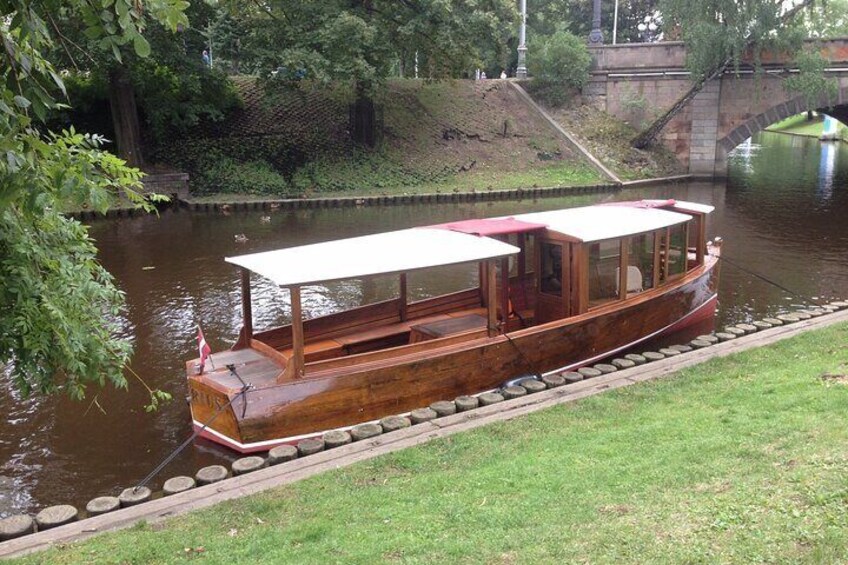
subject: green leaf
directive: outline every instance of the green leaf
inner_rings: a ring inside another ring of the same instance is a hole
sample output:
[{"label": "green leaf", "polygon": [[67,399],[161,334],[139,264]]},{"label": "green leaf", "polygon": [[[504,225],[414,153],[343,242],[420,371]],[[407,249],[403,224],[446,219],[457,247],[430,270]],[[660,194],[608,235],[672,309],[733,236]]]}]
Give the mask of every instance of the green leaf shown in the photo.
[{"label": "green leaf", "polygon": [[111,49],[114,57],[120,64],[122,61],[122,59],[120,51],[117,44],[113,42],[111,42]]},{"label": "green leaf", "polygon": [[67,92],[63,81],[58,74],[51,70],[49,73],[51,77],[55,83],[60,89],[65,96],[67,96]]},{"label": "green leaf", "polygon": [[133,38],[133,43],[134,49],[136,53],[139,57],[145,58],[149,56],[151,52],[150,44],[148,42],[141,34],[136,34]]},{"label": "green leaf", "polygon": [[15,95],[14,97],[14,101],[17,106],[24,109],[28,108],[31,104],[29,100],[28,99],[24,97],[19,95]]}]

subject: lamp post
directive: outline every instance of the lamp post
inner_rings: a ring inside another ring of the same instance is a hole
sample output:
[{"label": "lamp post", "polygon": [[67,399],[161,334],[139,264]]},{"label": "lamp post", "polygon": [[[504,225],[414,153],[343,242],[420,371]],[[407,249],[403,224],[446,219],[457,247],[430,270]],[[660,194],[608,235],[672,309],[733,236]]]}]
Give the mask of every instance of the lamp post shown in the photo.
[{"label": "lamp post", "polygon": [[526,0],[521,0],[521,21],[519,39],[519,45],[517,49],[518,53],[518,62],[516,72],[516,78],[523,79],[527,79],[526,56],[527,49],[526,44]]},{"label": "lamp post", "polygon": [[603,34],[600,28],[601,16],[601,0],[593,0],[593,14],[592,29],[589,35],[588,41],[590,46],[599,46],[603,44]]},{"label": "lamp post", "polygon": [[615,0],[614,7],[614,16],[612,36],[612,44],[615,45],[617,44],[617,24],[619,4],[619,0]]}]

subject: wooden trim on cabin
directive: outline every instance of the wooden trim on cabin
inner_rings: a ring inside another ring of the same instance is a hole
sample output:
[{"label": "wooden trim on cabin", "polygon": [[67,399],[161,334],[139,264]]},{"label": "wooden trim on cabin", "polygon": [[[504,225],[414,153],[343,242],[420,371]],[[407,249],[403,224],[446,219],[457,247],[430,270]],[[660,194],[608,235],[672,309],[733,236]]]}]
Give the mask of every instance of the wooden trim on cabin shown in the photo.
[{"label": "wooden trim on cabin", "polygon": [[582,286],[582,282],[579,277],[574,277],[573,273],[579,272],[576,271],[577,249],[582,244],[567,243],[569,258],[569,286],[566,307],[566,316],[573,316],[579,312],[579,301],[578,294]]},{"label": "wooden trim on cabin", "polygon": [[582,274],[575,278],[579,279],[578,286],[575,293],[577,299],[576,310],[572,314],[582,314],[588,312],[589,299],[588,276],[588,259],[587,244],[580,243],[573,246],[575,253],[575,259],[573,265],[576,273]]},{"label": "wooden trim on cabin", "polygon": [[485,262],[478,262],[478,278],[479,282],[478,289],[480,301],[480,304],[485,307],[487,304],[487,280],[485,266]]},{"label": "wooden trim on cabin", "polygon": [[297,379],[302,378],[304,373],[304,336],[301,301],[301,294],[299,286],[290,287],[292,316],[292,348],[293,354],[291,359],[292,371],[292,378]]},{"label": "wooden trim on cabin", "polygon": [[703,214],[699,214],[693,217],[697,218],[698,224],[698,230],[696,244],[696,261],[699,266],[704,264],[705,249],[706,243],[706,216]]},{"label": "wooden trim on cabin", "polygon": [[505,324],[511,314],[509,293],[510,287],[509,264],[509,257],[505,257],[500,260],[501,273],[500,274],[500,301],[501,319]]},{"label": "wooden trim on cabin", "polygon": [[487,286],[487,327],[489,332],[489,336],[492,337],[498,333],[497,318],[496,271],[496,260],[489,260],[485,262]]},{"label": "wooden trim on cabin", "polygon": [[628,269],[629,265],[628,260],[630,244],[633,236],[621,237],[619,243],[619,252],[620,256],[619,267],[619,300],[624,300],[627,298],[628,286]]},{"label": "wooden trim on cabin", "polygon": [[399,277],[399,315],[401,321],[406,321],[408,317],[408,296],[407,273],[401,273]]},{"label": "wooden trim on cabin", "polygon": [[661,258],[660,250],[661,242],[661,234],[662,230],[656,230],[653,232],[654,236],[654,258],[653,281],[652,288],[657,289],[660,284]]},{"label": "wooden trim on cabin", "polygon": [[517,234],[517,246],[520,250],[517,259],[517,274],[522,277],[526,272],[526,252],[527,240],[526,235],[523,231]]},{"label": "wooden trim on cabin", "polygon": [[682,272],[673,274],[669,273],[666,269],[666,284],[677,280],[684,276],[689,272],[688,265],[688,234],[689,222],[685,222],[685,223],[669,226],[668,231],[665,261],[667,270],[669,265],[671,248],[671,231],[679,226],[683,226],[683,245],[681,251],[681,256],[680,260],[683,262],[684,268]]}]

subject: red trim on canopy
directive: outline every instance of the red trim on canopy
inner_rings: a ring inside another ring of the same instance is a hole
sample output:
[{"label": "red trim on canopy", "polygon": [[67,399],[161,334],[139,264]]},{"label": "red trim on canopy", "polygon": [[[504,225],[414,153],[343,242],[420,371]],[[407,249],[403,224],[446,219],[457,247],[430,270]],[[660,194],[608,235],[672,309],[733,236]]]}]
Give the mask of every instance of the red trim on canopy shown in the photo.
[{"label": "red trim on canopy", "polygon": [[661,208],[673,206],[677,203],[674,199],[659,200],[655,199],[650,200],[646,199],[645,200],[633,201],[625,201],[609,202],[600,204],[604,206],[622,206],[647,209],[650,208]]},{"label": "red trim on canopy", "polygon": [[495,219],[472,219],[435,225],[430,227],[450,230],[472,235],[485,236],[490,236],[507,234],[528,232],[546,228],[546,224],[531,223],[518,220],[512,217],[507,218]]}]

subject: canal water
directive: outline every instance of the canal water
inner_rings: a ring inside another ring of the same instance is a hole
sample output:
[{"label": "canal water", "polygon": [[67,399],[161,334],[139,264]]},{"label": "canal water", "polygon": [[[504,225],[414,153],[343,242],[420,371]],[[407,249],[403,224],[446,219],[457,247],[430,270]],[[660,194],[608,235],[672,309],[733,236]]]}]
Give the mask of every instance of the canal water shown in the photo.
[{"label": "canal water", "polygon": [[[129,391],[103,390],[79,404],[62,398],[20,398],[7,378],[0,392],[0,405],[5,418],[0,424],[0,516],[35,511],[49,504],[70,503],[82,508],[91,497],[116,493],[140,480],[191,433],[184,380],[185,361],[195,357],[195,324],[200,322],[214,351],[232,344],[241,322],[238,273],[222,260],[226,256],[453,220],[577,206],[612,200],[668,197],[712,204],[717,207],[708,224],[708,237],[724,237],[723,254],[735,263],[789,290],[784,290],[726,262],[722,266],[717,326],[752,320],[821,298],[848,297],[848,144],[821,144],[818,140],[765,133],[738,147],[730,158],[729,181],[631,189],[619,193],[505,202],[255,212],[207,213],[167,210],[155,217],[95,221],[90,225],[104,264],[126,293],[128,306],[122,329],[136,344],[132,368],[149,386],[171,392],[174,400],[153,413],[145,413],[146,394],[142,384],[129,374]],[[365,282],[351,281],[304,290],[304,310],[312,317],[390,296],[397,283],[392,279]],[[169,476],[194,473],[201,466],[234,460],[234,453],[198,440],[152,481],[155,490]],[[476,269],[461,267],[410,277],[409,286],[413,299],[473,285]],[[288,321],[287,294],[254,276],[253,284],[255,328]]]}]

